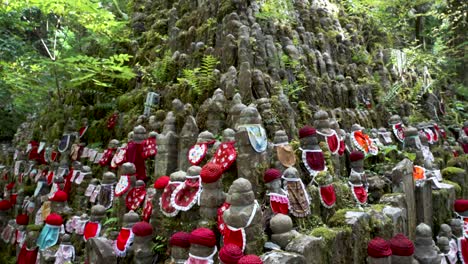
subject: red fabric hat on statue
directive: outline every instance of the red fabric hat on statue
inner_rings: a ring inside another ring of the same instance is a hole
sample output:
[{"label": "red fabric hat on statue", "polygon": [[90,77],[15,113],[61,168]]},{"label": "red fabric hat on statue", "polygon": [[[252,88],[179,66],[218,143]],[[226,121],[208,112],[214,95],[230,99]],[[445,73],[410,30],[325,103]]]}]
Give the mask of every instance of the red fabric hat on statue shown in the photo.
[{"label": "red fabric hat on statue", "polygon": [[19,214],[16,218],[16,223],[19,225],[24,225],[22,226],[28,225],[29,221],[29,218],[27,214]]},{"label": "red fabric hat on statue", "polygon": [[190,233],[184,232],[175,232],[171,237],[169,241],[169,245],[171,246],[175,246],[183,248],[188,248],[190,247],[190,243],[189,239],[190,237]]},{"label": "red fabric hat on statue", "polygon": [[190,237],[189,240],[191,244],[195,244],[200,245],[207,247],[214,247],[216,244],[216,238],[214,233],[211,229],[205,228],[197,228],[190,233]]},{"label": "red fabric hat on statue", "polygon": [[170,177],[166,176],[161,176],[156,180],[154,184],[154,188],[160,190],[164,189],[168,184],[170,180]]},{"label": "red fabric hat on statue", "polygon": [[0,211],[5,211],[10,209],[11,207],[11,203],[7,200],[1,200],[0,203]]},{"label": "red fabric hat on statue", "polygon": [[61,216],[57,214],[53,213],[52,213],[48,215],[45,221],[47,224],[55,226],[59,226],[63,224],[63,220]]},{"label": "red fabric hat on statue", "polygon": [[396,235],[389,241],[389,242],[391,249],[393,255],[400,256],[412,256],[414,253],[414,245],[412,241],[408,239],[405,235],[404,235],[400,233]]},{"label": "red fabric hat on statue", "polygon": [[456,200],[454,204],[454,210],[457,212],[463,212],[468,210],[468,200],[460,199],[458,200]]},{"label": "red fabric hat on statue", "polygon": [[68,198],[68,196],[66,192],[61,190],[58,190],[54,195],[53,197],[49,199],[50,201],[59,202],[66,202]]},{"label": "red fabric hat on statue", "polygon": [[355,151],[351,152],[350,156],[350,160],[351,162],[358,161],[364,159],[365,156],[363,152],[359,151]]},{"label": "red fabric hat on statue", "polygon": [[146,222],[137,222],[132,228],[132,232],[133,232],[135,236],[143,237],[145,236],[149,236],[153,234],[153,230],[152,225]]},{"label": "red fabric hat on statue", "polygon": [[223,172],[223,168],[219,164],[213,163],[210,162],[203,166],[200,173],[200,176],[203,183],[212,183],[218,181],[221,177]]},{"label": "red fabric hat on statue", "polygon": [[269,169],[265,171],[263,179],[264,179],[264,183],[269,183],[277,179],[281,178],[281,171],[280,171],[276,169]]},{"label": "red fabric hat on statue", "polygon": [[240,259],[243,255],[241,248],[236,245],[232,244],[227,244],[223,246],[219,252],[219,259],[225,264],[237,264]]},{"label": "red fabric hat on statue", "polygon": [[254,255],[245,255],[247,256],[243,256],[238,262],[238,264],[263,264],[263,261],[258,256]]},{"label": "red fabric hat on statue", "polygon": [[368,256],[375,258],[383,258],[388,257],[392,255],[392,251],[388,242],[380,237],[376,237],[368,243],[368,249],[367,247]]},{"label": "red fabric hat on statue", "polygon": [[299,131],[299,138],[302,138],[315,135],[317,134],[316,129],[310,126],[303,126]]}]

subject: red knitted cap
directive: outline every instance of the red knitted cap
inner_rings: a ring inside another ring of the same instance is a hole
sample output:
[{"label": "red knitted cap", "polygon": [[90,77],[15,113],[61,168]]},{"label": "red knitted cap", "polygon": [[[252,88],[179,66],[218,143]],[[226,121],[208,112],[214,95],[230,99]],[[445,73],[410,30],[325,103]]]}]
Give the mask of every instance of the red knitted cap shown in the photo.
[{"label": "red knitted cap", "polygon": [[28,225],[29,221],[29,218],[27,214],[19,214],[16,218],[16,223],[19,225]]},{"label": "red knitted cap", "polygon": [[303,126],[299,131],[299,138],[302,138],[310,136],[315,135],[317,134],[316,129],[310,126]]},{"label": "red knitted cap", "polygon": [[243,257],[238,261],[238,264],[263,264],[263,262],[260,257],[259,257],[255,255],[247,255]]},{"label": "red knitted cap", "polygon": [[170,177],[168,176],[161,176],[156,180],[154,184],[154,188],[157,189],[161,190],[165,188],[168,184],[170,180]]},{"label": "red knitted cap", "polygon": [[203,183],[212,183],[217,181],[221,178],[223,171],[222,167],[218,164],[209,162],[202,167],[200,174],[201,179]]},{"label": "red knitted cap", "polygon": [[171,237],[169,241],[169,245],[171,246],[175,246],[183,248],[189,248],[190,246],[189,237],[190,239],[190,233],[184,232],[175,232]]},{"label": "red knitted cap", "polygon": [[49,199],[50,201],[59,202],[66,202],[68,198],[68,196],[66,192],[61,190],[58,190],[54,195],[53,197]]},{"label": "red knitted cap", "polygon": [[457,212],[463,212],[468,210],[468,200],[460,199],[458,200],[456,200],[454,204],[454,210]]},{"label": "red knitted cap", "polygon": [[414,253],[414,245],[412,241],[408,239],[404,234],[399,233],[389,240],[389,242],[391,249],[393,255],[400,256],[412,256]]},{"label": "red knitted cap", "polygon": [[61,216],[58,214],[52,213],[48,215],[45,221],[47,224],[55,226],[59,226],[63,224],[63,220]]},{"label": "red knitted cap", "polygon": [[234,244],[230,243],[223,246],[219,252],[219,259],[225,264],[237,264],[239,260],[243,255],[241,248]]},{"label": "red knitted cap", "polygon": [[10,209],[12,205],[11,205],[10,201],[6,200],[1,200],[0,203],[0,211],[5,211]]},{"label": "red knitted cap", "polygon": [[132,228],[132,232],[133,232],[135,236],[148,236],[153,234],[153,229],[152,225],[148,223],[143,221],[144,222],[139,222],[135,224]]},{"label": "red knitted cap", "polygon": [[350,160],[351,162],[358,161],[364,159],[365,156],[363,152],[359,151],[355,151],[351,152],[350,156]]},{"label": "red knitted cap", "polygon": [[273,181],[274,180],[281,178],[281,171],[280,171],[276,169],[269,169],[265,171],[264,176],[263,178],[265,183],[268,183]]},{"label": "red knitted cap", "polygon": [[368,243],[368,247],[367,250],[368,256],[375,258],[384,258],[392,255],[392,251],[388,242],[380,237],[376,237]]},{"label": "red knitted cap", "polygon": [[214,247],[216,244],[216,240],[214,232],[210,229],[206,228],[197,228],[190,233],[190,236],[189,240],[191,244],[195,244],[204,246],[209,247]]}]

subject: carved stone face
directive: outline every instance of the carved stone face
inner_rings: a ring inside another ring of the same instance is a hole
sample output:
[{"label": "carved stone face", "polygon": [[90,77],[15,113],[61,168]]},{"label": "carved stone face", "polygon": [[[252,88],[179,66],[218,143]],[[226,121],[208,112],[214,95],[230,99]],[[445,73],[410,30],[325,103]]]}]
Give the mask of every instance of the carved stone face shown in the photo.
[{"label": "carved stone face", "polygon": [[133,261],[137,264],[148,264],[152,263],[153,255],[151,248],[151,236],[141,237],[135,236],[134,241],[133,247],[134,255]]}]

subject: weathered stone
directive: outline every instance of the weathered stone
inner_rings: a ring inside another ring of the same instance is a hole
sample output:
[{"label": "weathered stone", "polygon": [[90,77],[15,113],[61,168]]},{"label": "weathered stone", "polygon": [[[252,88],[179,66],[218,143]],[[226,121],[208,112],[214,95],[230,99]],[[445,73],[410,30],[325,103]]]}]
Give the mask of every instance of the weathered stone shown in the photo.
[{"label": "weathered stone", "polygon": [[[196,143],[198,134],[199,134],[199,130],[197,126],[195,118],[191,115],[187,116],[184,125],[179,136],[178,159],[178,169],[182,170],[186,170],[190,165],[190,164],[187,158],[187,154],[191,146],[192,146]],[[159,146],[158,149],[159,152]]]},{"label": "weathered stone", "polygon": [[418,263],[425,264],[431,264],[440,263],[440,257],[438,254],[437,248],[432,238],[432,232],[431,228],[427,225],[421,222],[416,229],[416,236],[414,244],[415,248],[414,258],[420,262]]},{"label": "weathered stone", "polygon": [[261,258],[264,264],[276,264],[280,263],[289,264],[303,264],[308,263],[303,255],[302,255],[295,253],[288,252],[282,251],[271,251],[267,253],[266,253],[261,256]]},{"label": "weathered stone", "polygon": [[431,182],[421,182],[416,185],[415,194],[415,201],[417,205],[416,210],[417,208],[416,214],[418,223],[424,223],[428,225],[432,230],[433,226],[433,214],[432,197],[432,193]]}]

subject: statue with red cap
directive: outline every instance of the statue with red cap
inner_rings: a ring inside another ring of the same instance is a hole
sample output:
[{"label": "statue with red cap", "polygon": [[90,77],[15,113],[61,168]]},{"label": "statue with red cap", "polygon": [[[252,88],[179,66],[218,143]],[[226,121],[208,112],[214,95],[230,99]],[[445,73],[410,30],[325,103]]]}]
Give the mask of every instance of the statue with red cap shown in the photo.
[{"label": "statue with red cap", "polygon": [[169,240],[169,244],[171,251],[171,258],[170,263],[173,264],[184,264],[186,260],[187,260],[189,256],[190,240],[190,233],[184,232],[176,232],[171,236]]},{"label": "statue with red cap", "polygon": [[369,241],[367,249],[368,256],[367,260],[369,264],[391,264],[392,262],[392,251],[390,245],[387,241],[382,238],[378,237],[377,237]]},{"label": "statue with red cap", "polygon": [[359,151],[354,151],[349,155],[351,166],[351,170],[348,181],[351,188],[352,193],[355,200],[358,205],[363,205],[367,203],[368,192],[368,187],[367,178],[363,166],[365,156],[363,152]]},{"label": "statue with red cap", "polygon": [[243,257],[243,253],[241,249],[236,245],[232,244],[226,244],[220,249],[219,254],[219,256],[220,264],[237,264],[239,260]]},{"label": "statue with red cap", "polygon": [[316,175],[321,171],[327,170],[327,168],[323,152],[318,143],[317,132],[315,128],[308,126],[303,126],[299,131],[299,138],[301,147],[300,149],[302,152],[302,161],[305,168],[308,173],[313,180]]},{"label": "statue with red cap", "polygon": [[200,210],[199,210],[201,218],[207,221],[215,221],[217,216],[217,209],[222,205],[225,200],[225,194],[223,191],[222,179],[223,170],[222,166],[216,163],[212,163],[210,162],[203,166],[200,172],[203,190],[200,196]]},{"label": "statue with red cap", "polygon": [[413,255],[414,253],[414,245],[412,241],[403,234],[399,233],[389,240],[390,247],[392,251],[392,264],[415,264],[419,263],[414,259]]},{"label": "statue with red cap", "polygon": [[201,227],[196,229],[191,232],[189,238],[190,246],[189,253],[189,257],[185,263],[188,264],[213,264],[217,250],[216,243],[217,245],[216,237],[214,233],[211,229]]},{"label": "statue with red cap", "polygon": [[149,264],[153,263],[153,258],[152,243],[151,243],[153,236],[153,228],[149,223],[145,222],[139,222],[132,226],[132,231],[134,235],[134,239],[132,247],[132,250],[134,254],[133,263],[138,264]]},{"label": "statue with red cap", "polygon": [[263,179],[266,187],[267,187],[266,202],[267,209],[264,215],[268,215],[280,213],[283,214],[289,214],[289,201],[288,196],[286,191],[282,189],[282,185],[281,180],[282,174],[280,170],[274,169],[269,169],[265,171]]}]

